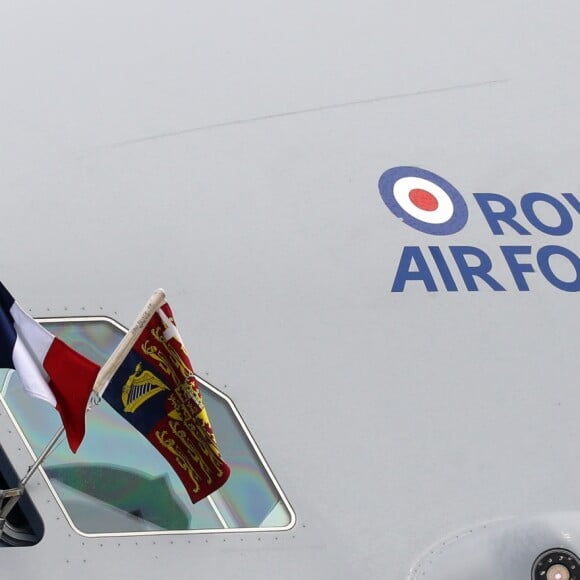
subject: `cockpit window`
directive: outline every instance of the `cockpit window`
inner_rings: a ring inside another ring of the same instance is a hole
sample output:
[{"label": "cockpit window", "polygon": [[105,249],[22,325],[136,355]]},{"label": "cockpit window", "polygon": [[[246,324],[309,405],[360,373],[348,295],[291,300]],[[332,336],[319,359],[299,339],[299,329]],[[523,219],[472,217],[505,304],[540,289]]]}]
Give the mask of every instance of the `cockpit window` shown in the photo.
[{"label": "cockpit window", "polygon": [[[103,400],[87,414],[85,440],[75,455],[64,442],[44,462],[44,471],[56,495],[71,523],[80,533],[88,535],[178,532],[211,532],[289,529],[294,523],[295,517],[289,504],[231,400],[201,378],[197,376],[222,454],[232,469],[230,479],[223,487],[201,502],[192,504],[180,481],[159,453]],[[29,397],[20,386],[17,374],[12,371],[2,371],[4,375],[1,392],[2,400],[20,429],[31,450],[37,457],[61,425],[58,413],[43,401]],[[104,362],[125,333],[125,329],[109,318],[83,318],[79,319],[47,319],[39,320],[48,330],[99,364]]]}]

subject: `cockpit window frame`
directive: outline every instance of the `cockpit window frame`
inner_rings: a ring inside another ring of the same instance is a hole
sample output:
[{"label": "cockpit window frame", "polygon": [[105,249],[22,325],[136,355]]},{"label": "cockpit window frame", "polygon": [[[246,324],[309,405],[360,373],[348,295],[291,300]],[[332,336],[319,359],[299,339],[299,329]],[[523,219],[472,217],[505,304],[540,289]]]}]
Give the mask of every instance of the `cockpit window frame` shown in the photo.
[{"label": "cockpit window frame", "polygon": [[[199,375],[195,374],[196,380],[206,389],[226,404],[237,422],[258,462],[278,495],[279,499],[289,516],[289,523],[283,526],[243,527],[228,527],[211,497],[207,498],[224,528],[141,530],[137,531],[89,532],[79,529],[70,515],[45,469],[41,466],[39,470],[66,519],[76,533],[86,538],[97,537],[159,536],[168,535],[242,533],[263,532],[282,532],[290,530],[296,523],[296,515],[293,509],[255,440],[232,399],[227,395],[209,383]],[[105,322],[113,326],[123,333],[127,333],[128,329],[109,316],[100,316],[42,317],[34,319],[41,324],[60,323],[84,323]],[[4,397],[0,395],[0,402],[10,418],[30,455],[33,462],[38,458],[36,454]],[[1,392],[4,393],[13,371],[9,371],[3,381]]]}]

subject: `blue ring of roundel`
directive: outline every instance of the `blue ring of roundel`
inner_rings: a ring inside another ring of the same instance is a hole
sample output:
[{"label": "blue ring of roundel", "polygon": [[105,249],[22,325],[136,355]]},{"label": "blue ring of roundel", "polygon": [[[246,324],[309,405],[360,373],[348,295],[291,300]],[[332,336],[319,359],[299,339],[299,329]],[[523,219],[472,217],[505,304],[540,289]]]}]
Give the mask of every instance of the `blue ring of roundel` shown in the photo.
[{"label": "blue ring of roundel", "polygon": [[[379,192],[385,204],[394,215],[402,219],[404,223],[420,231],[435,235],[447,235],[456,233],[464,227],[468,218],[468,210],[466,202],[458,190],[447,181],[436,174],[426,170],[414,167],[401,166],[389,169],[383,173],[379,180]],[[394,197],[394,186],[398,180],[406,177],[417,177],[430,181],[445,191],[450,198],[454,208],[451,218],[446,222],[439,224],[428,223],[418,219],[411,215],[401,207]]]}]

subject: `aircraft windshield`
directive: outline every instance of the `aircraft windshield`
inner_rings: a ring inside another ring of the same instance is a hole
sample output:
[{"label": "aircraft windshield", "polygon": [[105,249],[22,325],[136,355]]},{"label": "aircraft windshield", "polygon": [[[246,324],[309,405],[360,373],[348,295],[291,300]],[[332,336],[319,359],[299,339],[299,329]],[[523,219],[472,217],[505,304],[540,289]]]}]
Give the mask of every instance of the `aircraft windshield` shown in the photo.
[{"label": "aircraft windshield", "polygon": [[[72,525],[82,534],[161,533],[165,531],[206,531],[288,529],[294,524],[294,514],[231,401],[206,382],[198,378],[206,406],[223,455],[232,469],[229,481],[211,497],[192,505],[182,484],[162,457],[139,432],[126,423],[104,400],[87,414],[85,441],[74,455],[65,443],[60,444],[44,463],[44,470]],[[39,455],[61,424],[58,414],[47,404],[26,394],[19,383],[18,376],[11,371],[1,371],[2,398],[35,455]],[[91,319],[41,320],[51,332],[99,364],[104,362],[124,334],[124,330],[111,319]]]}]

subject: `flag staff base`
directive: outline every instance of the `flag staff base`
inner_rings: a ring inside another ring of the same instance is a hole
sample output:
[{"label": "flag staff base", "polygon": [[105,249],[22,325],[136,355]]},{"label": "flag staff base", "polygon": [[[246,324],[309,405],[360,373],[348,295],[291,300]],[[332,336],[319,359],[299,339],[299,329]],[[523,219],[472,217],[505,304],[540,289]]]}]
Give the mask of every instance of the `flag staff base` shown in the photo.
[{"label": "flag staff base", "polygon": [[26,475],[22,478],[17,487],[5,490],[0,490],[0,538],[1,540],[6,520],[9,514],[17,503],[24,492],[26,485],[32,476],[38,469],[47,456],[52,452],[59,442],[65,431],[64,426],[59,429],[33,464],[28,469]]}]

